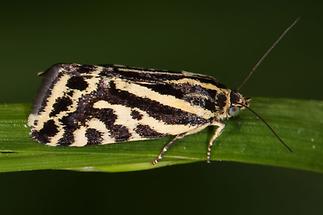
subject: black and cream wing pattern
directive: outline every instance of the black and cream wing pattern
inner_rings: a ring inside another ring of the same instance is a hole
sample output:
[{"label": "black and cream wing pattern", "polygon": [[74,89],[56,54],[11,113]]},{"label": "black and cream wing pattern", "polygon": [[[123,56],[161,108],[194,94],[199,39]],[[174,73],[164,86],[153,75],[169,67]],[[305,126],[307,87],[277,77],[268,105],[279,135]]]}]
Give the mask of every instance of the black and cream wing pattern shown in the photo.
[{"label": "black and cream wing pattern", "polygon": [[185,72],[173,72],[164,70],[146,69],[114,65],[56,64],[42,74],[43,78],[43,85],[39,92],[28,120],[28,124],[31,128],[32,137],[42,143],[54,146],[58,145],[65,146],[82,146],[98,144],[110,144],[118,142],[150,139],[170,135],[176,136],[211,124],[226,104],[226,87],[212,77]]}]

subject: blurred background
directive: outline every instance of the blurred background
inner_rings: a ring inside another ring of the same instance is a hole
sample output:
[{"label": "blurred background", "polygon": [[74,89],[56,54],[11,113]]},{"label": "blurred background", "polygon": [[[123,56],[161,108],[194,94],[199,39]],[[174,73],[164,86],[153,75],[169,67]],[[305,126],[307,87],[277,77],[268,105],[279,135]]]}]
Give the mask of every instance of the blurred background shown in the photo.
[{"label": "blurred background", "polygon": [[[35,75],[53,64],[63,62],[67,63],[106,64],[110,63],[175,70],[185,70],[198,73],[211,74],[231,88],[237,87],[256,62],[278,37],[298,16],[302,18],[273,51],[242,90],[243,94],[252,97],[260,96],[269,97],[285,97],[299,99],[323,99],[322,87],[323,81],[323,4],[319,1],[206,1],[168,1],[164,0],[150,1],[68,1],[57,0],[48,2],[42,1],[9,1],[0,5],[0,54],[1,60],[0,75],[0,103],[31,103],[41,80]],[[0,207],[3,214],[32,212],[38,214],[87,213],[95,214],[104,213],[136,213],[165,214],[169,213],[204,214],[323,214],[323,175],[307,172],[277,168],[226,162],[217,162],[209,165],[202,163],[170,167],[148,171],[111,174],[107,173],[88,173],[61,171],[43,171],[8,173],[0,173]]]}]

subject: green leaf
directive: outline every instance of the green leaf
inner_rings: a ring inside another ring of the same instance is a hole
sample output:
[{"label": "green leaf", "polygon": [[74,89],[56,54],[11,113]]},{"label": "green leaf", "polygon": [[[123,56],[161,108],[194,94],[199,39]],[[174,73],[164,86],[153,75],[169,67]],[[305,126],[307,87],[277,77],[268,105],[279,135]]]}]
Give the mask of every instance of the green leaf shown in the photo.
[{"label": "green leaf", "polygon": [[[159,152],[161,148],[171,137],[154,140],[78,148],[68,147],[52,147],[40,144],[32,140],[29,135],[29,128],[25,125],[30,109],[30,105],[20,104],[1,104],[0,109],[0,172],[48,169],[63,169],[83,171],[107,171],[111,172],[130,171],[148,169],[164,166],[201,161],[205,161],[208,138],[212,135],[213,128],[207,129],[195,135],[187,137],[180,141],[167,152],[165,158],[157,165],[153,166],[150,162]],[[317,101],[282,99],[254,98],[250,106],[267,121],[293,150],[293,152],[288,152],[266,126],[251,113],[245,109],[237,118],[228,120],[223,133],[217,141],[213,148],[212,159],[219,161],[234,161],[268,165],[323,172],[323,102]]]}]

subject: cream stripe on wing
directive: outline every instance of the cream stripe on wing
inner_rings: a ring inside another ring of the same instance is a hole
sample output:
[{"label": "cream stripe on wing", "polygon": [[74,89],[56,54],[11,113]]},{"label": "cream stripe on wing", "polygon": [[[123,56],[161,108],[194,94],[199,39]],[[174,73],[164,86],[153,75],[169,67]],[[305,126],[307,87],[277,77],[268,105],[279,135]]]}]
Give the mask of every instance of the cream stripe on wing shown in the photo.
[{"label": "cream stripe on wing", "polygon": [[[157,132],[168,135],[175,135],[183,133],[198,127],[199,126],[185,125],[175,125],[167,124],[154,118],[149,116],[146,112],[141,110],[137,108],[133,108],[127,107],[120,105],[111,104],[106,101],[102,100],[94,103],[93,107],[99,109],[109,108],[114,110],[115,114],[119,117],[116,120],[115,124],[120,124],[127,127],[132,135],[130,138],[143,139],[135,132],[135,128],[140,124],[143,125],[147,125]],[[131,116],[131,110],[135,110],[141,113],[143,116],[141,120],[133,119]]]},{"label": "cream stripe on wing", "polygon": [[182,78],[184,79],[175,80],[171,80],[165,81],[166,83],[175,84],[189,84],[193,86],[196,85],[200,86],[206,89],[216,90],[217,91],[221,91],[219,92],[224,91],[220,88],[219,88],[213,84],[209,83],[203,83],[198,80],[196,80],[188,78]]},{"label": "cream stripe on wing", "polygon": [[214,116],[212,112],[208,110],[198,106],[192,105],[188,102],[185,101],[177,98],[171,95],[163,95],[149,89],[143,86],[142,86],[132,83],[127,82],[120,79],[115,79],[116,88],[122,90],[124,90],[135,95],[139,97],[146,98],[151,99],[149,100],[157,101],[163,105],[164,105],[179,109],[186,112],[191,113],[203,118],[208,119]]},{"label": "cream stripe on wing", "polygon": [[87,128],[83,126],[82,125],[79,129],[75,130],[74,135],[74,140],[73,144],[69,145],[72,146],[74,146],[81,147],[86,145],[88,140],[86,136],[85,137],[86,130]]},{"label": "cream stripe on wing", "polygon": [[118,70],[124,72],[132,72],[141,73],[152,74],[156,74],[160,75],[161,74],[177,76],[182,75],[182,73],[176,72],[169,72],[161,70],[158,70],[158,72],[154,71],[151,71],[144,69],[127,68],[120,68],[119,66]]}]

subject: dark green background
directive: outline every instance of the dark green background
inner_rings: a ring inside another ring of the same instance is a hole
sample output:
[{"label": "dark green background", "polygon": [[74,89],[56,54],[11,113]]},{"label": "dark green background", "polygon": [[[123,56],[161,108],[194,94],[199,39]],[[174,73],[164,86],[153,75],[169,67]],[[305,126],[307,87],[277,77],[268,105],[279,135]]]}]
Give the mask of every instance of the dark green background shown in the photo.
[{"label": "dark green background", "polygon": [[[112,63],[146,67],[180,70],[211,74],[229,86],[236,87],[255,63],[278,36],[296,17],[302,17],[297,25],[270,55],[241,92],[248,96],[282,97],[312,99],[322,99],[323,63],[323,8],[320,1],[226,1],[135,1],[82,1],[11,1],[0,5],[0,54],[1,60],[0,103],[31,102],[40,83],[35,74],[58,62],[72,62],[94,64]],[[0,174],[0,214],[9,214],[9,212],[57,213],[109,213],[113,214],[121,212],[134,213],[165,214],[171,213],[214,214],[321,214],[323,210],[323,176],[318,174],[277,168],[222,162],[217,162],[210,165],[202,163],[172,167],[148,171],[115,174],[101,173],[85,173],[58,171],[42,171]]]}]

